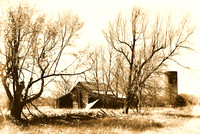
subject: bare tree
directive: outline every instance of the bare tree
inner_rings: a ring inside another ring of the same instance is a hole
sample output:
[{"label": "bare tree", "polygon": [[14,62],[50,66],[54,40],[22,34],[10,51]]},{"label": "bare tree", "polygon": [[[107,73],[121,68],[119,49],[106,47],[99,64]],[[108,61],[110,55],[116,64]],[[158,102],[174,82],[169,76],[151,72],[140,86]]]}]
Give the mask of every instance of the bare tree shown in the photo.
[{"label": "bare tree", "polygon": [[98,90],[98,85],[104,83],[105,87],[104,86],[105,92],[113,90],[113,92],[116,91],[116,90],[112,88],[114,80],[114,71],[113,71],[115,64],[116,57],[114,53],[113,48],[107,45],[108,46],[104,45],[106,46],[95,46],[94,50],[91,51],[89,55],[90,55],[89,60],[91,61],[90,64],[92,64],[92,67],[90,71],[88,71],[86,79],[88,81],[96,83]]},{"label": "bare tree", "polygon": [[1,49],[1,56],[3,56],[3,60],[0,61],[1,67],[0,74],[3,85],[9,99],[10,103],[11,115],[20,121],[23,107],[40,97],[44,90],[44,86],[49,83],[49,78],[53,78],[57,76],[65,76],[78,75],[84,73],[87,69],[81,68],[85,70],[84,71],[68,73],[68,69],[66,63],[61,65],[61,61],[64,61],[65,57],[64,54],[67,50],[66,47],[72,44],[74,39],[77,39],[78,35],[78,31],[80,31],[84,24],[79,18],[78,16],[69,11],[64,14],[60,15],[57,20],[46,20],[44,14],[40,14],[40,12],[29,6],[21,4],[19,6],[10,8],[7,11],[6,17],[4,21],[4,33],[3,31],[4,41],[3,39],[5,49]]},{"label": "bare tree", "polygon": [[178,54],[180,49],[189,48],[188,44],[188,40],[194,31],[189,25],[188,19],[184,18],[178,25],[173,25],[173,24],[169,17],[165,21],[159,17],[152,18],[152,20],[149,20],[147,14],[143,9],[136,7],[132,9],[129,19],[121,14],[120,13],[115,22],[109,24],[109,29],[103,31],[105,37],[108,43],[119,53],[125,58],[126,62],[125,68],[127,68],[126,91],[125,89],[126,96],[125,109],[125,113],[128,113],[128,110],[134,98],[138,97],[144,87],[145,89],[145,83],[152,75],[154,73],[164,66],[168,60],[175,60],[171,59]]},{"label": "bare tree", "polygon": [[51,90],[51,94],[53,98],[54,97],[56,99],[57,99],[62,96],[69,93],[71,89],[72,85],[70,79],[72,78],[70,77],[66,77],[62,76],[58,79],[54,79],[53,81],[55,84],[55,89]]},{"label": "bare tree", "polygon": [[[88,61],[91,61],[86,63],[90,65],[88,66],[92,66],[91,70],[88,71],[86,76],[85,79],[88,83],[89,82],[95,83],[97,91],[99,91],[99,85],[103,83],[106,84],[105,68],[104,64],[105,65],[106,65],[104,57],[105,55],[104,56],[105,49],[101,46],[95,46],[94,48],[90,48],[90,51],[88,53]],[[107,89],[108,88],[105,84],[105,87],[103,88]]]}]

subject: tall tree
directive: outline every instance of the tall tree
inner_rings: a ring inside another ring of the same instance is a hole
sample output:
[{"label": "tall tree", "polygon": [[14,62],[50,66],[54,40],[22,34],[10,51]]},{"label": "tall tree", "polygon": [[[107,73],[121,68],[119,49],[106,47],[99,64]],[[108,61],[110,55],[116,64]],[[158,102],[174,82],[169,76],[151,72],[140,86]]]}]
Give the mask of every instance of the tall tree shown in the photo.
[{"label": "tall tree", "polygon": [[[4,49],[1,49],[1,55],[3,58],[0,62],[1,65],[0,74],[3,85],[4,88],[10,101],[10,107],[12,116],[19,120],[21,119],[21,114],[24,106],[38,98],[43,93],[45,84],[48,83],[48,78],[57,76],[61,76],[78,75],[85,72],[86,70],[81,72],[75,73],[77,72],[68,73],[67,66],[60,63],[65,59],[64,53],[68,50],[66,48],[73,43],[73,40],[79,36],[78,32],[80,31],[84,24],[79,18],[78,16],[69,11],[64,14],[60,15],[57,20],[49,20],[45,19],[45,15],[41,13],[33,8],[27,5],[20,4],[16,7],[8,8],[4,22],[3,41],[4,45]],[[34,89],[33,91],[30,89]]]},{"label": "tall tree", "polygon": [[126,62],[127,69],[126,90],[125,89],[126,96],[125,109],[125,113],[128,113],[128,110],[133,100],[141,94],[141,89],[145,88],[145,84],[148,79],[169,60],[174,60],[173,57],[177,55],[180,51],[180,50],[185,48],[188,49],[189,47],[187,42],[194,31],[189,25],[189,22],[187,18],[183,18],[183,20],[177,25],[173,25],[173,24],[170,18],[166,19],[160,17],[156,17],[149,19],[148,18],[147,14],[143,9],[138,7],[134,7],[131,12],[130,16],[128,18],[120,13],[115,22],[109,24],[109,28],[103,31],[105,38],[110,45],[120,54],[125,58]]}]

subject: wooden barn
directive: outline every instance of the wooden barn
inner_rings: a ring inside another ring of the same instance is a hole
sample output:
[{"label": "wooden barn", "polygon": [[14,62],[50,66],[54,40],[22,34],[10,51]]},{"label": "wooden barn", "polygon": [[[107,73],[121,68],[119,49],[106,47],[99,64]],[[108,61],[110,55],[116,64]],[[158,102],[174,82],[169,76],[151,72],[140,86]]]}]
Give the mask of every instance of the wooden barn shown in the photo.
[{"label": "wooden barn", "polygon": [[70,93],[67,94],[61,97],[56,100],[56,104],[58,108],[85,108],[87,104],[92,102],[98,100],[92,108],[119,108],[123,107],[125,97],[120,94],[107,89],[107,85],[106,85],[102,83],[97,84],[92,82],[78,82],[73,88]]}]

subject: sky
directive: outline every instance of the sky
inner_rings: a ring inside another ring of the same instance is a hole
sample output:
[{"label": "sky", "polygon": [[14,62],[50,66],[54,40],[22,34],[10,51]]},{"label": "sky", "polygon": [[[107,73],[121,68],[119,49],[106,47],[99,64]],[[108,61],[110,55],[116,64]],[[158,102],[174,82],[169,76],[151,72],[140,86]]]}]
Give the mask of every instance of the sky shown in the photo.
[{"label": "sky", "polygon": [[183,52],[181,56],[178,57],[180,63],[191,68],[191,70],[188,70],[176,65],[169,66],[169,70],[174,70],[178,71],[178,83],[179,93],[188,93],[198,95],[200,96],[200,62],[198,62],[200,55],[200,15],[199,10],[200,12],[199,4],[200,6],[200,1],[196,0],[36,0],[39,7],[45,11],[49,12],[49,15],[55,15],[58,11],[67,10],[71,10],[79,15],[79,17],[86,23],[81,33],[79,41],[77,41],[77,45],[79,48],[83,48],[89,44],[93,45],[95,44],[97,45],[105,43],[105,40],[103,36],[102,31],[104,29],[108,26],[109,21],[113,21],[119,12],[128,13],[134,5],[143,7],[152,13],[158,14],[167,13],[171,13],[171,15],[179,19],[185,14],[189,15],[191,19],[191,22],[196,28],[195,32],[192,38],[191,45],[194,50],[196,51],[192,52]]},{"label": "sky", "polygon": [[180,19],[184,15],[189,15],[191,19],[191,22],[196,28],[193,39],[192,38],[191,45],[194,50],[195,48],[195,52],[185,52],[178,58],[180,63],[191,68],[191,70],[185,69],[176,65],[172,65],[168,70],[174,70],[178,71],[178,83],[179,93],[188,93],[198,95],[200,95],[200,62],[198,62],[200,55],[200,41],[199,37],[200,33],[200,17],[199,10],[200,1],[196,0],[100,0],[102,1],[96,0],[72,0],[74,1],[68,0],[40,0],[39,2],[41,7],[45,10],[49,12],[50,14],[54,14],[56,10],[69,9],[78,14],[85,23],[84,29],[80,38],[80,45],[78,42],[78,47],[83,47],[89,44],[100,44],[105,42],[102,32],[108,25],[109,21],[114,20],[116,16],[120,11],[124,13],[128,13],[134,5],[144,7],[150,12],[157,14],[162,14],[162,12],[171,13],[171,15]]}]

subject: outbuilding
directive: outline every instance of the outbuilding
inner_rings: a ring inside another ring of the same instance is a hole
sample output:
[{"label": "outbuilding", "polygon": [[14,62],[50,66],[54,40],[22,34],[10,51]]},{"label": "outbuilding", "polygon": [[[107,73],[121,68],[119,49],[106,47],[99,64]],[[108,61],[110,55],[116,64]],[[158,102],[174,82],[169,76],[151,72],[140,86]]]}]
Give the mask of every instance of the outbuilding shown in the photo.
[{"label": "outbuilding", "polygon": [[73,88],[70,93],[67,94],[61,97],[56,100],[56,104],[58,108],[85,108],[87,104],[95,101],[98,100],[94,105],[92,108],[122,108],[124,103],[124,98],[126,98],[122,95],[109,89],[106,84],[102,83],[88,82],[78,82]]}]

